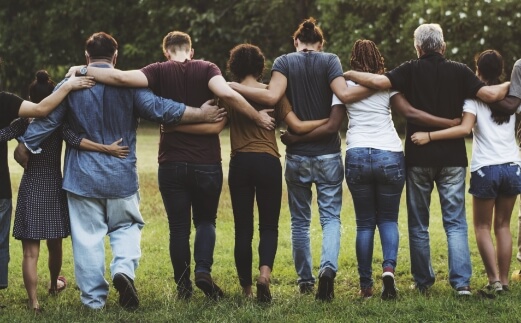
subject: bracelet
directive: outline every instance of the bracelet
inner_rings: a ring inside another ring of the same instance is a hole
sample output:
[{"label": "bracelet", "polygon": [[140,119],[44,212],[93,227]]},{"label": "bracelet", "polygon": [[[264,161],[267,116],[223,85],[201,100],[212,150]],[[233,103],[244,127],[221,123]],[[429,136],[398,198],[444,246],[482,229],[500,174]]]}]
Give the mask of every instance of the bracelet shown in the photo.
[{"label": "bracelet", "polygon": [[428,132],[429,142],[432,141],[431,137],[430,132]]}]

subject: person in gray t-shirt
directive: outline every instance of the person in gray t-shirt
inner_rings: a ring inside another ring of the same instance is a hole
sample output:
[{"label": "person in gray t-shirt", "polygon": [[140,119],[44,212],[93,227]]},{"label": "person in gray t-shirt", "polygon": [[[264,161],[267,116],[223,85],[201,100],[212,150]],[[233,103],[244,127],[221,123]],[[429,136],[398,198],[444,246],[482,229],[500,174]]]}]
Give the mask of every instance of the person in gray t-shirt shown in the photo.
[{"label": "person in gray t-shirt", "polygon": [[340,242],[340,215],[342,200],[343,165],[341,159],[339,129],[345,115],[345,107],[341,105],[331,106],[333,92],[344,103],[355,102],[368,96],[371,92],[363,87],[354,87],[348,88],[342,74],[342,68],[338,57],[333,54],[321,52],[324,41],[322,31],[315,23],[312,17],[302,23],[293,35],[296,52],[280,56],[275,60],[268,89],[257,89],[232,82],[231,87],[247,98],[262,104],[273,106],[285,93],[292,105],[295,113],[301,120],[312,120],[330,118],[326,124],[314,130],[314,137],[299,136],[290,141],[282,141],[287,144],[285,172],[291,218],[293,256],[296,270],[299,277],[298,282],[301,293],[313,292],[315,281],[312,271],[312,259],[310,245],[310,235],[312,184],[316,186],[318,206],[323,234],[317,299],[328,301],[334,297],[334,280],[337,271]]}]

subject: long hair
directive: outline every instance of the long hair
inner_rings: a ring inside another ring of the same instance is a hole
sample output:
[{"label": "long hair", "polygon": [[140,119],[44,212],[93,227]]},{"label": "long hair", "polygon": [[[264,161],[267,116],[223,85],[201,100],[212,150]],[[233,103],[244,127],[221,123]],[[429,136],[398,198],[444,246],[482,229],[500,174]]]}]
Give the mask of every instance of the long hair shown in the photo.
[{"label": "long hair", "polygon": [[37,103],[41,101],[46,97],[52,93],[55,87],[55,83],[51,79],[47,71],[43,70],[40,70],[36,72],[35,78],[31,84],[30,83],[29,89],[30,101]]},{"label": "long hair", "polygon": [[358,71],[367,72],[377,74],[382,74],[385,72],[384,59],[374,42],[370,40],[359,40],[354,43],[351,54],[350,64],[352,69]]},{"label": "long hair", "polygon": [[[504,73],[504,63],[503,59],[501,55],[498,51],[489,49],[475,56],[475,63],[477,72],[485,82],[488,85],[495,85],[501,83],[501,79]],[[491,110],[491,116],[495,123],[499,125],[504,123],[508,123],[510,119],[510,115],[493,110]]]},{"label": "long hair", "polygon": [[313,44],[318,42],[323,45],[325,41],[323,33],[320,27],[316,25],[316,21],[312,16],[301,23],[296,31],[294,32],[293,37],[294,40],[299,39],[303,43],[309,44]]}]

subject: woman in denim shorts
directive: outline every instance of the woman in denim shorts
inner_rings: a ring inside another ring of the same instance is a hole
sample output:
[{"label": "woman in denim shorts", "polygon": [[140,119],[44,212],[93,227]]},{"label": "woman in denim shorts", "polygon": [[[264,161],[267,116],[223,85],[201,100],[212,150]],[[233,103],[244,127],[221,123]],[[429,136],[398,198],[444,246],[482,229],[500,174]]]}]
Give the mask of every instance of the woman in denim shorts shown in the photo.
[{"label": "woman in denim shorts", "polygon": [[[469,193],[473,195],[473,213],[475,234],[478,248],[487,273],[488,283],[480,292],[483,296],[491,297],[508,290],[509,272],[512,254],[512,239],[510,231],[510,221],[512,212],[517,196],[521,191],[521,162],[515,137],[515,116],[504,115],[498,114],[481,101],[475,100],[468,100],[464,103],[462,124],[449,129],[427,133],[416,133],[411,137],[413,142],[420,145],[426,144],[433,140],[440,140],[460,137],[468,135],[473,130],[473,149],[472,153],[470,186]],[[496,50],[487,50],[476,56],[476,72],[482,81],[488,85],[499,84],[503,71],[503,58]],[[496,249],[490,233],[493,225],[496,242]]]}]

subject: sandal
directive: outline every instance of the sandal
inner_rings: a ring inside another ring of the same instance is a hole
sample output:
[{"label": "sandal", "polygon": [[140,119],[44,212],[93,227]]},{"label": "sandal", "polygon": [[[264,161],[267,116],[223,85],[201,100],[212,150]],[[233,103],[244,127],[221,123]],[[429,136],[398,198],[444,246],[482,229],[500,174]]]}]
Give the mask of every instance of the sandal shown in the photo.
[{"label": "sandal", "polygon": [[56,295],[63,291],[67,286],[67,281],[65,277],[63,276],[58,276],[57,280],[58,282],[62,282],[62,286],[58,287],[58,283],[56,289],[49,288],[48,293],[49,291],[49,295]]}]

